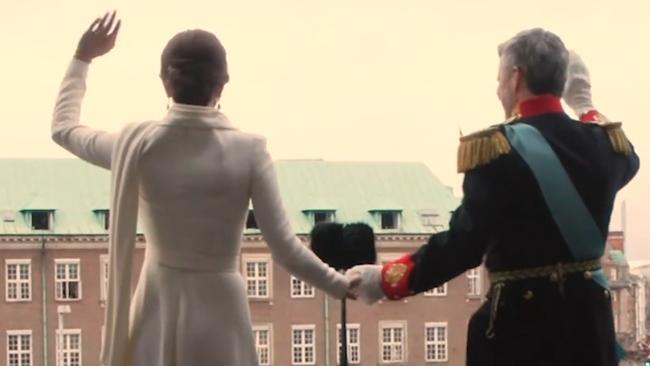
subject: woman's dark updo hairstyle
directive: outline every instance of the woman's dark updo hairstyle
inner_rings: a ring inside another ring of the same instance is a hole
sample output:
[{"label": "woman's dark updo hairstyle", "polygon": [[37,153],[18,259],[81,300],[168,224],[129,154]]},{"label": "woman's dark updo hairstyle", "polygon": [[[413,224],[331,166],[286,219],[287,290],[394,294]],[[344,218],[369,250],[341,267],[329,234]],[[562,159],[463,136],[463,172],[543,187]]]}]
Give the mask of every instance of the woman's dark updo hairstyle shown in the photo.
[{"label": "woman's dark updo hairstyle", "polygon": [[209,32],[201,30],[189,30],[177,34],[166,45],[161,56],[161,67],[160,76],[166,83],[172,98],[178,103],[206,106],[209,104],[216,90],[222,88],[229,79],[227,68],[226,53],[224,48],[215,35]]}]

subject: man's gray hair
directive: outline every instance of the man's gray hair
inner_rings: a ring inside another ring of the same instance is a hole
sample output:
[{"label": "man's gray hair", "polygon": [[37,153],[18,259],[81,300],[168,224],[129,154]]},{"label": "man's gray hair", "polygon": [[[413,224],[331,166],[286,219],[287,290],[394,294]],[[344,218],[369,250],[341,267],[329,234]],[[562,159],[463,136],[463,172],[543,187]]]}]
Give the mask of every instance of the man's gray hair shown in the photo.
[{"label": "man's gray hair", "polygon": [[535,94],[553,94],[557,96],[561,96],[565,85],[569,54],[562,40],[555,34],[540,28],[523,31],[498,47],[499,56],[505,57],[506,67],[518,67],[522,71],[529,90]]}]

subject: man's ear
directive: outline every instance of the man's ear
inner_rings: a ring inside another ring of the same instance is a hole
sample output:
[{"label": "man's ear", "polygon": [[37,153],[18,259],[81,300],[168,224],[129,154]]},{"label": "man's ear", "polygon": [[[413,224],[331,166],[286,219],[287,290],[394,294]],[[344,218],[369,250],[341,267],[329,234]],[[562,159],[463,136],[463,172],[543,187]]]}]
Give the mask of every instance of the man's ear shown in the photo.
[{"label": "man's ear", "polygon": [[520,68],[516,66],[514,68],[514,73],[513,77],[515,85],[514,84],[515,90],[515,92],[519,92],[525,84],[524,74],[521,68]]},{"label": "man's ear", "polygon": [[168,98],[172,97],[172,89],[171,87],[166,80],[161,77],[161,79],[166,95]]}]

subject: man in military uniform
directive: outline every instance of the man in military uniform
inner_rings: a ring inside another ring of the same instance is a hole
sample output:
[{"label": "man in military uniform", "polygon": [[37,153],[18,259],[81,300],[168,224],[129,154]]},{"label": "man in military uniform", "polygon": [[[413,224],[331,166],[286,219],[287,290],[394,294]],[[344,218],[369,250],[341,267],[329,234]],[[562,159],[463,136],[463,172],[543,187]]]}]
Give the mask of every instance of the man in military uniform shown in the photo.
[{"label": "man in military uniform", "polygon": [[[416,251],[383,266],[373,265],[357,266],[348,271],[348,275],[363,278],[356,294],[369,304],[383,297],[395,300],[437,287],[483,262],[490,273],[491,287],[487,300],[471,318],[468,331],[467,365],[568,365],[610,366],[618,364],[618,359],[611,303],[607,282],[600,267],[616,193],[630,181],[639,168],[639,160],[618,123],[607,122],[591,103],[589,78],[583,63],[576,55],[571,56],[558,36],[541,29],[534,29],[520,33],[499,47],[500,63],[497,93],[506,114],[507,122],[461,138],[457,169],[464,174],[462,203],[453,214],[447,231],[432,235],[427,243]],[[582,120],[574,120],[564,113],[560,102],[567,83],[565,99]]]}]

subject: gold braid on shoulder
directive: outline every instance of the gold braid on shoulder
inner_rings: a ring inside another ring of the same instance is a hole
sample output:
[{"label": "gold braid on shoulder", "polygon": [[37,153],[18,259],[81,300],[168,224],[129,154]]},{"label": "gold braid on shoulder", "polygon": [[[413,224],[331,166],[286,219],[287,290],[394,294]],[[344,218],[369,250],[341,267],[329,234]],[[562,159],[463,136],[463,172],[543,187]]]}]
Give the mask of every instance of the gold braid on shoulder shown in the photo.
[{"label": "gold braid on shoulder", "polygon": [[625,155],[629,155],[632,149],[630,144],[622,128],[622,122],[614,122],[610,121],[607,117],[600,113],[598,113],[598,125],[604,128],[609,138],[611,144],[615,152]]},{"label": "gold braid on shoulder", "polygon": [[487,164],[498,158],[498,157],[511,151],[511,146],[506,137],[498,126],[495,126],[461,137],[458,152],[457,169],[460,174],[472,170],[479,166]]}]

